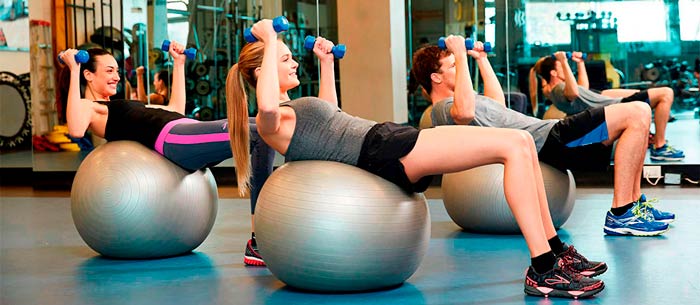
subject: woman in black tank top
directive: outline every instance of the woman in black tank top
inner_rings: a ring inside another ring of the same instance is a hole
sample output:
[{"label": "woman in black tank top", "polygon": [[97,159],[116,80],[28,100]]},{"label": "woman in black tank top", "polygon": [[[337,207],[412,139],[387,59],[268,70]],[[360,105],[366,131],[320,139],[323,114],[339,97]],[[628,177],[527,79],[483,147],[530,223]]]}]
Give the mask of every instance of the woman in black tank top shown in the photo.
[{"label": "woman in black tank top", "polygon": [[[488,164],[500,163],[504,165],[504,185],[506,198],[527,243],[532,261],[526,277],[528,283],[547,285],[544,281],[545,276],[567,278],[570,285],[562,285],[555,288],[570,292],[583,286],[598,291],[602,290],[602,281],[572,276],[567,266],[556,265],[555,261],[563,251],[563,246],[556,233],[550,215],[536,149],[532,138],[526,131],[465,126],[447,126],[419,131],[409,128],[400,128],[384,123],[373,129],[366,135],[362,150],[371,153],[359,156],[370,164],[386,156],[395,162],[389,166],[395,170],[390,173],[378,171],[380,175],[403,187],[395,176],[400,174],[410,183],[418,183],[426,176],[461,171]],[[227,80],[227,106],[229,110],[229,124],[234,128],[247,124],[241,114],[247,112],[248,103],[241,78],[255,88],[258,111],[257,119],[259,132],[265,141],[283,155],[289,148],[298,116],[291,107],[280,107],[278,103],[290,99],[285,93],[299,84],[295,74],[297,66],[288,47],[278,39],[271,20],[261,20],[252,27],[252,32],[259,42],[247,44],[241,51],[238,63],[232,67]],[[456,69],[467,69],[465,38],[447,38],[447,46],[459,58],[456,62]],[[314,53],[330,53],[330,46],[317,43],[314,47]],[[405,148],[401,155],[395,155],[392,149],[398,146]],[[232,147],[244,143],[232,135]],[[394,143],[389,146],[379,143],[384,139],[391,139]],[[333,126],[317,126],[321,130],[332,130]],[[332,71],[321,71],[321,74],[332,75]],[[323,102],[311,98],[309,102]],[[372,164],[364,169],[372,171]]]},{"label": "woman in black tank top", "polygon": [[[148,105],[145,109],[143,104],[130,101],[109,101],[116,93],[116,86],[120,79],[116,60],[110,53],[102,49],[89,49],[90,59],[82,65],[74,61],[77,50],[71,49],[64,51],[61,57],[67,67],[62,71],[60,88],[65,88],[60,94],[62,117],[67,121],[69,132],[73,137],[80,138],[89,130],[98,136],[105,137],[107,130],[119,130],[111,134],[116,139],[137,141],[145,144],[150,141],[149,148],[157,151],[178,165],[188,170],[195,170],[216,164],[230,157],[231,153],[228,141],[207,142],[202,145],[190,144],[172,151],[172,155],[159,151],[152,144],[154,138],[166,131],[162,126],[180,119],[187,120],[186,124],[172,126],[173,130],[177,129],[178,134],[184,134],[198,136],[202,134],[210,135],[214,132],[225,134],[226,120],[206,122],[184,119],[185,105],[184,46],[172,41],[169,53],[173,59],[172,89],[170,103],[166,105]],[[254,209],[256,198],[264,182],[271,173],[275,154],[257,135],[254,124],[250,127],[246,125],[245,132],[253,132],[251,139],[255,163],[253,169],[253,180],[251,184],[251,214]],[[248,145],[245,151],[235,153],[249,155]],[[248,174],[245,178],[238,181],[247,181],[252,174]],[[82,99],[81,85],[86,87]],[[109,127],[107,117],[114,118]],[[261,259],[256,264],[264,264]]]}]

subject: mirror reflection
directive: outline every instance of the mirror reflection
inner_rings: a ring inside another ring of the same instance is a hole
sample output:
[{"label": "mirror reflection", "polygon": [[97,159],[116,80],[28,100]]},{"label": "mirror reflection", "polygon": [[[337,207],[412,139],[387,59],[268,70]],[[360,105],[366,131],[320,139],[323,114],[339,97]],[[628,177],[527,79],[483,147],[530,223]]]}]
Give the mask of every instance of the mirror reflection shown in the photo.
[{"label": "mirror reflection", "polygon": [[[681,159],[686,160],[683,155],[696,159],[700,157],[696,144],[690,145],[691,154],[683,153],[682,146],[686,139],[692,143],[700,142],[686,127],[684,121],[698,117],[698,78],[700,74],[700,16],[689,12],[699,10],[697,1],[680,0],[676,1],[636,0],[630,1],[567,1],[535,0],[518,2],[478,1],[415,1],[408,1],[407,26],[410,53],[427,44],[435,44],[440,36],[455,34],[490,43],[493,49],[488,59],[506,96],[507,104],[511,109],[539,118],[558,119],[574,113],[568,109],[559,109],[550,94],[552,83],[547,84],[542,75],[530,72],[537,62],[560,51],[586,55],[585,59],[569,58],[567,62],[578,82],[586,84],[586,90],[601,98],[616,99],[628,97],[639,91],[651,93],[649,101],[654,113],[650,137],[650,148],[660,148],[672,138]],[[417,126],[424,126],[429,103],[420,91],[409,92],[410,124]],[[469,66],[475,90],[484,95],[484,84],[476,64],[470,59]],[[655,160],[653,154],[649,153],[645,162],[669,161]]]},{"label": "mirror reflection", "polygon": [[[0,70],[0,133],[0,167],[7,168],[18,168],[31,167],[31,141],[32,131],[31,108],[30,70],[37,67],[30,64],[30,24],[28,16],[28,3],[24,0],[0,2],[0,56],[2,63]],[[34,25],[34,32],[39,36],[45,28],[43,25]],[[31,53],[37,58],[44,50],[36,48]]]}]

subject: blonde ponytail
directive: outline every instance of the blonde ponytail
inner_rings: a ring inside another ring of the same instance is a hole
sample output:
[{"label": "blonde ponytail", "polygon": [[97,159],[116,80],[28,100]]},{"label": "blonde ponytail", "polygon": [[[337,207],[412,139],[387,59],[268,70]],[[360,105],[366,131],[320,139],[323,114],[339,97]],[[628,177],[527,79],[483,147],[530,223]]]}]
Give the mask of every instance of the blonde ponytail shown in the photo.
[{"label": "blonde ponytail", "polygon": [[262,61],[264,44],[260,41],[246,44],[241,50],[238,63],[233,65],[229,71],[226,82],[226,98],[228,123],[231,147],[236,165],[237,178],[240,195],[245,195],[250,188],[250,183],[251,169],[249,151],[249,138],[248,101],[245,86],[246,83],[253,87],[256,85],[255,69],[261,66]]},{"label": "blonde ponytail", "polygon": [[250,178],[251,174],[249,134],[248,107],[247,97],[244,86],[243,80],[238,68],[238,64],[235,64],[229,71],[226,81],[226,93],[227,115],[231,149],[235,162],[238,187],[240,196],[247,194],[250,188]]},{"label": "blonde ponytail", "polygon": [[537,82],[538,82],[535,71],[534,67],[530,69],[529,76],[529,91],[530,95],[533,114],[536,118],[538,114],[538,89]]}]

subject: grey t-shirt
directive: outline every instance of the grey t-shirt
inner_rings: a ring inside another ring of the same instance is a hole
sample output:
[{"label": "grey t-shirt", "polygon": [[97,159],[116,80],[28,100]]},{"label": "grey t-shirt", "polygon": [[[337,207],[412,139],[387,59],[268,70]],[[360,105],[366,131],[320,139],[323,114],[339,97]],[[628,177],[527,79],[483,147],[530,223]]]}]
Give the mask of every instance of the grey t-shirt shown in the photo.
[{"label": "grey t-shirt", "polygon": [[296,117],[296,125],[285,156],[285,162],[301,160],[330,160],[353,165],[357,164],[366,133],[377,123],[372,121],[353,116],[341,111],[338,107],[314,97],[305,97],[282,103],[280,106],[288,106],[294,110]]},{"label": "grey t-shirt", "polygon": [[601,107],[621,102],[622,98],[615,98],[607,97],[580,86],[578,86],[579,96],[573,101],[569,101],[564,94],[565,83],[562,82],[555,86],[548,97],[557,108],[568,115],[572,115],[593,107]]},{"label": "grey t-shirt", "polygon": [[[475,106],[475,118],[468,124],[474,126],[491,127],[517,129],[524,130],[530,133],[534,139],[538,151],[542,148],[552,128],[559,120],[542,120],[522,114],[507,108],[495,101],[485,96],[476,95]],[[456,125],[451,115],[450,112],[454,102],[453,97],[434,103],[431,115],[432,121],[434,126],[447,125]]]}]

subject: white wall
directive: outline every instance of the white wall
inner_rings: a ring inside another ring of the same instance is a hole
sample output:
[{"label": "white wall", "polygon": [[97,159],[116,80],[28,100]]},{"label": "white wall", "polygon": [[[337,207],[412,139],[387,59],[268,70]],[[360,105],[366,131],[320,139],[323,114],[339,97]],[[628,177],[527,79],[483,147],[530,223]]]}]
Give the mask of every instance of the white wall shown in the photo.
[{"label": "white wall", "polygon": [[347,45],[348,54],[339,61],[340,69],[340,91],[343,110],[353,115],[380,122],[389,121],[406,124],[408,118],[406,68],[406,36],[404,16],[404,0],[391,0],[389,1],[338,1],[338,41]]},{"label": "white wall", "polygon": [[28,73],[30,69],[29,64],[29,52],[5,51],[0,51],[0,71],[7,71],[16,74]]}]

